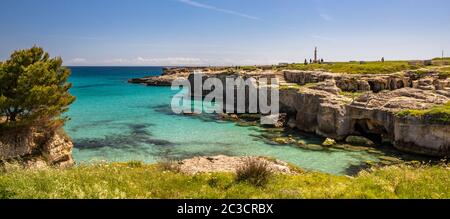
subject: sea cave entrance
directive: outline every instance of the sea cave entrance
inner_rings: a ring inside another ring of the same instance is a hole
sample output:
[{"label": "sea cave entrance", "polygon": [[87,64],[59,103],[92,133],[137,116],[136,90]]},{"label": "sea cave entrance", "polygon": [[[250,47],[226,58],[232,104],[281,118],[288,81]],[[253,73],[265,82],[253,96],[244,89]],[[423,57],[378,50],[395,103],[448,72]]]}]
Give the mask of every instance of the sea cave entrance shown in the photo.
[{"label": "sea cave entrance", "polygon": [[355,120],[354,123],[353,128],[354,126],[354,132],[371,140],[376,143],[382,143],[384,138],[384,136],[388,135],[387,131],[383,125],[379,124],[376,123],[370,120],[364,119],[362,120]]}]

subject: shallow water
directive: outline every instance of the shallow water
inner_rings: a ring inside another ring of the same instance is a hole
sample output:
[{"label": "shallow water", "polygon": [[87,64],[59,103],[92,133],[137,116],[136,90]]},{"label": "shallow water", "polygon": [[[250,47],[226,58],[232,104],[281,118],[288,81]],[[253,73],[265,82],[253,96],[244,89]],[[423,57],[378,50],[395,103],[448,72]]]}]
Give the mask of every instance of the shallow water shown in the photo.
[{"label": "shallow water", "polygon": [[[352,167],[359,166],[370,160],[377,160],[375,155],[362,151],[328,150],[318,151],[299,148],[293,145],[280,145],[272,144],[259,137],[266,131],[259,127],[243,127],[231,122],[224,122],[211,119],[209,115],[191,117],[187,116],[174,115],[170,109],[171,97],[178,91],[173,91],[168,87],[149,87],[141,85],[128,84],[127,79],[137,77],[161,74],[162,69],[153,67],[72,67],[72,74],[70,81],[74,84],[70,92],[78,98],[68,113],[71,119],[67,123],[65,129],[73,139],[75,144],[74,157],[77,162],[110,161],[123,161],[138,160],[151,163],[167,158],[174,159],[180,159],[200,155],[257,155],[273,157],[292,163],[306,169],[320,171],[335,174],[343,174],[348,172]],[[295,137],[311,144],[320,144],[324,139],[303,135],[296,135]]]}]

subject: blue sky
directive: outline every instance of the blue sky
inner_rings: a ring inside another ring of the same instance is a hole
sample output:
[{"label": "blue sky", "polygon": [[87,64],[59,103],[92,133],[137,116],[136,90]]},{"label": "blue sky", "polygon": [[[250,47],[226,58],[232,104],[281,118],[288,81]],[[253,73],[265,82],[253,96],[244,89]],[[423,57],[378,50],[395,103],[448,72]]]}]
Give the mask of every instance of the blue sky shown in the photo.
[{"label": "blue sky", "polygon": [[319,46],[319,56],[327,60],[339,61],[356,60],[376,60],[384,56],[388,59],[423,59],[440,56],[442,49],[450,53],[450,1],[444,0],[187,0],[0,0],[0,59],[6,59],[11,51],[36,45],[42,46],[54,56],[62,56],[66,65],[211,65],[266,64],[301,61],[312,56],[314,46]]}]

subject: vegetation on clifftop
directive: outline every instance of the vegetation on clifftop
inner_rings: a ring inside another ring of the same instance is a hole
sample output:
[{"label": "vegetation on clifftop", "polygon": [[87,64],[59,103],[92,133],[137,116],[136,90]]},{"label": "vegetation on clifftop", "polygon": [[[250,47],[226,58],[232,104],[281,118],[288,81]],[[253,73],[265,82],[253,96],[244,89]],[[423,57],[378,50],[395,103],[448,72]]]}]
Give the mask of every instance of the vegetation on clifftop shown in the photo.
[{"label": "vegetation on clifftop", "polygon": [[337,176],[320,173],[307,172],[296,175],[272,175],[264,187],[253,186],[245,181],[237,181],[235,174],[221,173],[190,175],[169,171],[163,171],[156,165],[147,165],[136,162],[124,163],[102,164],[76,167],[64,170],[51,169],[34,171],[28,170],[14,170],[4,173],[0,173],[0,198],[450,198],[450,168],[446,165],[430,166],[426,165],[410,166],[403,165],[387,167],[360,173],[357,177]]},{"label": "vegetation on clifftop", "polygon": [[290,64],[286,69],[299,70],[318,70],[335,73],[361,74],[385,74],[394,73],[406,70],[413,70],[421,67],[416,65],[411,65],[405,61],[390,61],[388,62],[362,62],[364,63],[356,62],[340,62],[320,64],[307,64],[309,65],[301,64]]},{"label": "vegetation on clifftop", "polygon": [[447,104],[436,106],[430,109],[422,110],[406,110],[398,112],[397,115],[400,117],[412,116],[424,119],[433,123],[446,124],[450,124],[450,102],[445,103]]},{"label": "vegetation on clifftop", "polygon": [[450,63],[450,57],[443,57],[445,58],[439,57],[441,58],[434,58],[433,60],[433,64],[436,65],[449,65]]}]

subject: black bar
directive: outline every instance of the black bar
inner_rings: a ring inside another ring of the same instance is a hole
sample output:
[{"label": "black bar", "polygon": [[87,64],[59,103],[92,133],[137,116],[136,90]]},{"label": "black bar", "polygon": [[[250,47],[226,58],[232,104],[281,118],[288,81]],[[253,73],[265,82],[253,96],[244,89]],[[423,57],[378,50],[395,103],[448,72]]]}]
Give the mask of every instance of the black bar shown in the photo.
[{"label": "black bar", "polygon": [[[358,215],[357,212],[365,212],[366,216],[374,217],[385,217],[393,213],[397,213],[403,216],[418,216],[423,215],[429,218],[434,214],[438,214],[448,212],[450,204],[448,200],[0,200],[0,212],[6,215],[5,212],[18,213],[22,216],[29,214],[30,216],[56,214],[56,212],[61,212],[58,217],[65,215],[81,217],[90,216],[99,216],[112,215],[125,218],[136,217],[140,215],[155,216],[186,217],[192,216],[201,217],[213,217],[217,216],[226,217],[246,217],[250,216],[265,217],[275,217],[297,215],[305,215],[324,216],[329,215],[350,217]],[[207,206],[210,210],[206,211]],[[189,211],[195,209],[195,212]]]}]

